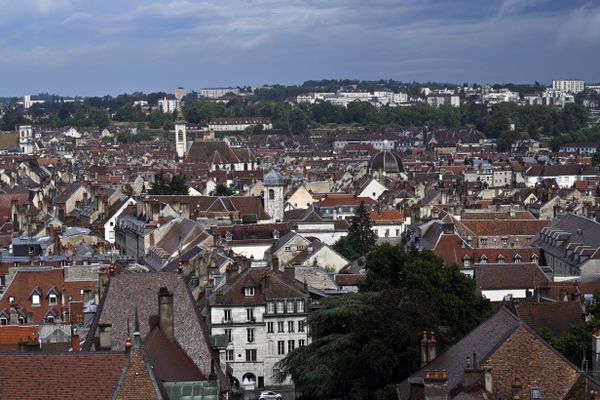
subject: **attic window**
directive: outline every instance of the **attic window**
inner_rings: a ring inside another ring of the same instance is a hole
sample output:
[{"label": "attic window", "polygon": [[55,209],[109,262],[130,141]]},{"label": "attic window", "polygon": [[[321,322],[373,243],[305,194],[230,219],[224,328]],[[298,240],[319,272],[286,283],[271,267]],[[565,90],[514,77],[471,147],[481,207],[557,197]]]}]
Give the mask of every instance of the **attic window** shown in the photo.
[{"label": "attic window", "polygon": [[522,257],[518,254],[517,253],[514,257],[514,263],[520,263],[522,259]]},{"label": "attic window", "polygon": [[40,306],[40,295],[38,294],[33,294],[31,297],[32,306]]},{"label": "attic window", "polygon": [[15,297],[13,296],[11,296],[8,298],[9,304],[13,304],[15,300]]},{"label": "attic window", "polygon": [[530,394],[530,396],[531,400],[540,400],[542,399],[541,390],[538,388],[532,388]]},{"label": "attic window", "polygon": [[55,321],[55,319],[53,315],[48,315],[46,319],[48,323],[54,323]]},{"label": "attic window", "polygon": [[48,301],[49,305],[56,305],[57,303],[57,295],[53,293],[51,293],[48,297]]},{"label": "attic window", "polygon": [[0,325],[7,325],[8,322],[6,317],[0,317]]},{"label": "attic window", "polygon": [[251,297],[255,295],[255,288],[253,287],[245,287],[244,289],[244,293],[246,297]]},{"label": "attic window", "polygon": [[228,231],[225,236],[225,240],[227,241],[231,241],[232,240],[232,236],[233,236],[231,232]]}]

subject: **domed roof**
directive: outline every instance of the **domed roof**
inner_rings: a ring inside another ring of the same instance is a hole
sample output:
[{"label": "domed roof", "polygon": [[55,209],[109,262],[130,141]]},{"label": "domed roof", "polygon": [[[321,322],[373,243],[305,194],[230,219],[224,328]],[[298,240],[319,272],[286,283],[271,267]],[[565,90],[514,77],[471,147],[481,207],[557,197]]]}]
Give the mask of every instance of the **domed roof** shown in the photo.
[{"label": "domed roof", "polygon": [[392,151],[387,150],[383,150],[376,154],[372,159],[370,165],[370,170],[373,171],[379,170],[388,173],[398,173],[403,172],[403,167],[401,157]]},{"label": "domed roof", "polygon": [[264,176],[263,180],[263,184],[266,186],[283,186],[285,183],[285,178],[278,172],[272,169],[269,173]]}]

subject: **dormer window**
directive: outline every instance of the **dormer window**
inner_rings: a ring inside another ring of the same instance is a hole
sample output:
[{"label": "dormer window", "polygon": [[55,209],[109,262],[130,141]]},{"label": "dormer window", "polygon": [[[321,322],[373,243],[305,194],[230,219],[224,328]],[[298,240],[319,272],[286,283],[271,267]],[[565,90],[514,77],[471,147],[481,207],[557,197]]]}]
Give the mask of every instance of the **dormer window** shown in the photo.
[{"label": "dormer window", "polygon": [[40,298],[39,294],[33,294],[31,297],[32,306],[40,306]]},{"label": "dormer window", "polygon": [[488,241],[487,237],[482,237],[481,239],[480,237],[480,242],[481,246],[485,246],[487,245],[487,241]]},{"label": "dormer window", "polygon": [[225,240],[227,241],[231,241],[233,237],[232,233],[228,231],[225,236]]},{"label": "dormer window", "polygon": [[4,317],[0,317],[0,325],[2,325],[3,326],[8,324],[8,322],[7,318],[3,316]]},{"label": "dormer window", "polygon": [[9,296],[8,300],[9,304],[13,304],[15,300],[15,297],[13,296]]},{"label": "dormer window", "polygon": [[503,264],[504,262],[505,261],[503,256],[501,255],[500,254],[497,258],[497,260],[496,260],[498,264]]},{"label": "dormer window", "polygon": [[483,254],[480,258],[479,262],[482,264],[488,263],[487,262],[487,257],[484,255]]},{"label": "dormer window", "polygon": [[18,318],[18,322],[20,325],[24,325],[26,321],[24,317],[21,314]]},{"label": "dormer window", "polygon": [[57,303],[57,298],[56,294],[53,294],[53,293],[48,296],[48,301],[49,305],[56,305]]},{"label": "dormer window", "polygon": [[514,257],[514,263],[521,263],[522,257],[518,254],[517,253]]},{"label": "dormer window", "polygon": [[48,315],[46,319],[47,322],[50,323],[54,323],[55,321],[55,319],[53,315]]},{"label": "dormer window", "polygon": [[244,289],[244,293],[246,297],[251,297],[255,295],[255,288],[253,287],[245,287]]},{"label": "dormer window", "polygon": [[276,230],[274,230],[272,234],[274,239],[279,239],[280,237],[280,232]]}]

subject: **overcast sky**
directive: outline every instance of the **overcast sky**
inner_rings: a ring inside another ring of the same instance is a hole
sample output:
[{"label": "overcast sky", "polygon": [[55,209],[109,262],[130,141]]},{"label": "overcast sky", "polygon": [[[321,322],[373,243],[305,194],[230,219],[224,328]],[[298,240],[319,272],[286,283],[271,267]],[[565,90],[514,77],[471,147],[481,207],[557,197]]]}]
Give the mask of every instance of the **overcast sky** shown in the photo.
[{"label": "overcast sky", "polygon": [[68,95],[100,95],[139,91],[173,91],[177,85],[192,90],[213,86],[236,85],[288,84],[323,78],[382,79],[483,83],[550,81],[561,78],[576,78],[595,82],[600,81],[600,0],[206,0],[0,0],[0,96],[31,94],[46,92]]}]

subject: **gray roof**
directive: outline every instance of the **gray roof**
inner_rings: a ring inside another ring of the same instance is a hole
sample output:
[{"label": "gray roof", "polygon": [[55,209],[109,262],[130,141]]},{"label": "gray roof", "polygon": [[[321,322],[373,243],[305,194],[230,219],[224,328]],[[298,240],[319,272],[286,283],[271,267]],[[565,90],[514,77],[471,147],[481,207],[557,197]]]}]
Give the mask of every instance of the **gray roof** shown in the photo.
[{"label": "gray roof", "polygon": [[264,176],[263,180],[263,184],[266,186],[283,186],[285,183],[285,178],[278,172],[272,169],[269,173]]},{"label": "gray roof", "polygon": [[[174,296],[174,329],[177,342],[203,374],[209,376],[211,368],[212,351],[209,344],[209,334],[208,329],[201,317],[182,274],[163,272],[155,273],[122,273],[111,278],[101,306],[101,310],[96,317],[96,323],[112,325],[111,334],[111,350],[116,351],[123,351],[127,335],[127,326],[129,321],[130,328],[135,317],[136,308],[139,316],[140,331],[142,338],[147,337],[156,322],[158,314],[158,293],[160,287],[167,287]],[[89,350],[94,342],[95,330],[91,329],[86,340],[84,347]],[[219,362],[214,363],[220,373]]]}]

